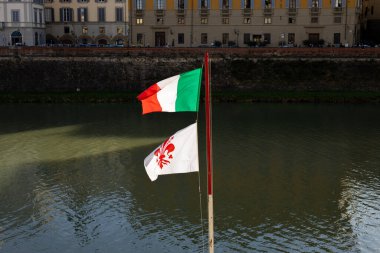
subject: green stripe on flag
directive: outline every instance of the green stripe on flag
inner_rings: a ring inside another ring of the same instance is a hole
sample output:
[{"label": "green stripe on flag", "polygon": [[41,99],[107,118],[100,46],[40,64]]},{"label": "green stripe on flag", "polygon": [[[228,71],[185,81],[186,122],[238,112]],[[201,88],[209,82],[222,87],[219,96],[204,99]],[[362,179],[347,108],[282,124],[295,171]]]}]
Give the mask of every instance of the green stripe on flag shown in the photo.
[{"label": "green stripe on flag", "polygon": [[177,97],[175,107],[175,111],[198,111],[199,105],[199,100],[202,70],[201,68],[181,74],[178,82],[177,91]]}]

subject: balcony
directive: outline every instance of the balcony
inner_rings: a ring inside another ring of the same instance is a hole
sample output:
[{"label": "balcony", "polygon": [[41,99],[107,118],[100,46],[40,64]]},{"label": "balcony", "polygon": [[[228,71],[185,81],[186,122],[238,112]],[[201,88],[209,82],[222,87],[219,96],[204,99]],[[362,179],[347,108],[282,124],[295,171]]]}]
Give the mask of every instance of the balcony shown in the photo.
[{"label": "balcony", "polygon": [[316,16],[320,14],[320,10],[322,10],[318,7],[311,7],[310,9],[310,13],[312,16]]},{"label": "balcony", "polygon": [[156,11],[155,9],[155,15],[158,17],[163,17],[165,14],[165,10],[161,9],[157,9]]},{"label": "balcony", "polygon": [[265,16],[269,16],[273,14],[273,9],[271,8],[264,8],[263,12]]},{"label": "balcony", "polygon": [[288,15],[291,16],[296,16],[297,14],[297,8],[288,8]]},{"label": "balcony", "polygon": [[209,9],[208,9],[204,7],[203,6],[200,10],[200,16],[205,17],[209,15]]},{"label": "balcony", "polygon": [[337,14],[341,14],[343,11],[342,7],[334,7],[333,9],[333,13]]},{"label": "balcony", "polygon": [[246,8],[242,9],[242,15],[246,17],[248,17],[252,15],[252,9],[250,8]]},{"label": "balcony", "polygon": [[180,17],[184,17],[185,15],[185,10],[183,9],[177,9],[176,12],[177,16]]},{"label": "balcony", "polygon": [[230,9],[226,8],[222,8],[224,9],[221,9],[221,16],[224,16],[225,17],[230,15]]},{"label": "balcony", "polygon": [[137,9],[135,12],[136,17],[143,17],[144,15],[144,10],[140,9]]}]

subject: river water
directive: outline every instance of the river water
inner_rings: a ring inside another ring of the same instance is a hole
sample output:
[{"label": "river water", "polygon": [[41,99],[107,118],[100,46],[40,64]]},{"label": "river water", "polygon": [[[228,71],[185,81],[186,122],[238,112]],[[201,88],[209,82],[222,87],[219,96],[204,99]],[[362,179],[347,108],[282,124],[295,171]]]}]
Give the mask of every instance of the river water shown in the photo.
[{"label": "river water", "polygon": [[[126,104],[68,105],[42,105],[24,104],[0,105],[0,252],[12,253],[37,252],[196,252],[207,251],[207,219],[204,120],[203,111],[199,115],[199,147],[201,172],[202,206],[200,210],[198,183],[198,173],[160,176],[156,182],[150,181],[143,168],[143,159],[168,136],[194,122],[196,114],[188,113],[140,115],[141,109],[137,103]],[[280,104],[215,104],[213,110],[214,166],[215,252],[380,252],[380,105]]]}]

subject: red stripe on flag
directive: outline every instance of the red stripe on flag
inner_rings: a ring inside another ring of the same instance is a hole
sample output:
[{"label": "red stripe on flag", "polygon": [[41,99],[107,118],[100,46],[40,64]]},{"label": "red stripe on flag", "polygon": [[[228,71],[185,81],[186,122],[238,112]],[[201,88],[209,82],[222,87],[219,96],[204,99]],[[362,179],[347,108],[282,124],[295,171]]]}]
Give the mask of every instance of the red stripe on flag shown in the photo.
[{"label": "red stripe on flag", "polygon": [[143,112],[142,114],[145,114],[153,112],[161,112],[162,110],[161,106],[157,98],[157,96],[158,95],[154,94],[145,99],[141,100],[142,104]]},{"label": "red stripe on flag", "polygon": [[155,94],[162,89],[158,86],[157,82],[156,84],[151,85],[150,87],[137,96],[137,99],[140,100],[140,101],[145,99]]}]

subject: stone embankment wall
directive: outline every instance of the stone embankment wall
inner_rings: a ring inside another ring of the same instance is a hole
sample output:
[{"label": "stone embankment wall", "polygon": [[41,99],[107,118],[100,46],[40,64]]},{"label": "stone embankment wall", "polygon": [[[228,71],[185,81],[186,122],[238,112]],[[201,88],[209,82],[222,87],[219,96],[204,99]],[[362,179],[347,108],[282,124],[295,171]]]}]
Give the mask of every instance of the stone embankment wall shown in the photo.
[{"label": "stone embankment wall", "polygon": [[0,48],[0,92],[68,92],[77,90],[86,91],[126,91],[139,92],[155,82],[170,76],[202,66],[204,53],[208,51],[212,60],[212,84],[215,90],[226,91],[343,91],[380,91],[380,48],[251,48],[223,48],[219,49],[209,48],[185,48],[181,49],[173,48],[52,48],[23,47],[19,48]]}]

